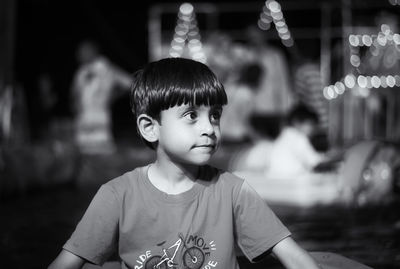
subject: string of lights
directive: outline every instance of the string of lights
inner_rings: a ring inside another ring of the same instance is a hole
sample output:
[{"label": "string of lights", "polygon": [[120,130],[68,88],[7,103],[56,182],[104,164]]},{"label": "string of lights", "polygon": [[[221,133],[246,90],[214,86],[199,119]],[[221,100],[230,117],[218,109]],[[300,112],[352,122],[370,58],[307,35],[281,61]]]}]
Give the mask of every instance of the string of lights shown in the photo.
[{"label": "string of lights", "polygon": [[343,80],[339,81],[332,85],[327,86],[323,88],[323,92],[325,99],[331,100],[336,98],[345,92],[346,89],[353,89],[357,87],[359,91],[360,95],[365,97],[369,95],[369,90],[375,88],[375,89],[382,88],[389,88],[400,87],[400,76],[398,75],[367,76],[361,75],[356,76],[352,74],[347,74]]},{"label": "string of lights", "polygon": [[201,41],[201,37],[197,23],[196,16],[194,10],[194,6],[189,3],[184,3],[180,5],[178,15],[177,21],[170,47],[169,54],[172,57],[181,57],[185,52],[185,48],[187,45],[189,57],[194,60],[205,63],[206,61],[206,56],[203,50],[203,46]]},{"label": "string of lights", "polygon": [[266,31],[271,28],[271,23],[274,23],[277,32],[280,38],[283,45],[287,47],[293,46],[294,42],[290,31],[287,25],[282,11],[281,6],[277,1],[273,0],[267,0],[259,17],[257,24],[260,29]]},{"label": "string of lights", "polygon": [[[386,75],[374,75],[370,76],[366,75],[360,75],[348,74],[341,80],[332,85],[329,85],[323,88],[323,94],[326,99],[331,100],[336,98],[344,93],[348,89],[352,89],[357,88],[359,96],[367,97],[371,89],[400,87],[400,76],[396,74]],[[377,57],[385,46],[394,46],[400,58],[400,35],[397,33],[393,33],[388,24],[382,24],[379,33],[374,35],[361,34],[351,34],[348,39],[350,47],[350,63],[353,67],[357,68],[361,65],[360,50],[361,47],[368,47],[369,49],[370,57]]]},{"label": "string of lights", "polygon": [[366,35],[368,34],[360,35],[355,35],[353,34],[349,35],[349,42],[351,50],[350,57],[350,63],[355,67],[359,67],[361,62],[360,55],[360,47],[369,47],[369,53],[373,56],[378,56],[382,48],[386,46],[395,46],[396,50],[400,53],[400,34],[393,32],[387,24],[381,24],[381,31],[376,35]]}]

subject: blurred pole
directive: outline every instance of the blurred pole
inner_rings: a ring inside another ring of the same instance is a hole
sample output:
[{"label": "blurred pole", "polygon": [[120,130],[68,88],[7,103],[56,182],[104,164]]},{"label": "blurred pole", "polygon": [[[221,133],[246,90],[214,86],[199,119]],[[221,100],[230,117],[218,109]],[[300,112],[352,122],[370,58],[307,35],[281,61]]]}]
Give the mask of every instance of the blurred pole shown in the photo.
[{"label": "blurred pole", "polygon": [[148,29],[148,37],[149,61],[153,61],[161,58],[162,56],[162,42],[161,19],[161,8],[158,6],[154,6],[149,9]]},{"label": "blurred pole", "polygon": [[389,88],[385,93],[385,97],[387,101],[386,118],[386,130],[385,139],[393,142],[395,134],[394,129],[394,125],[395,123],[393,118],[396,107],[395,98],[395,94],[393,93],[391,88]]},{"label": "blurred pole", "polygon": [[14,53],[15,19],[16,1],[12,0],[1,0],[0,3],[0,93],[4,91],[5,86],[12,84],[14,79]]},{"label": "blurred pole", "polygon": [[348,59],[349,58],[347,54],[348,52],[347,45],[348,47],[348,39],[349,35],[353,32],[352,25],[352,14],[351,7],[352,9],[351,0],[342,0],[341,10],[342,20],[342,40],[343,44],[342,48],[343,60],[343,77],[348,74],[347,73],[349,64]]},{"label": "blurred pole", "polygon": [[[320,42],[321,42],[320,49],[320,55],[321,53],[320,62],[320,70],[322,86],[324,87],[330,84],[331,78],[331,14],[331,5],[325,2],[321,5],[321,24],[320,33],[321,37]],[[332,127],[330,114],[334,112],[331,109],[331,100],[326,102],[328,114],[328,124],[327,129],[328,141],[329,145],[334,145],[334,139],[332,135]],[[323,88],[320,89],[322,92]]]},{"label": "blurred pole", "polygon": [[331,60],[331,7],[329,3],[324,2],[321,7],[322,11],[321,12],[321,26],[320,30],[321,38],[321,51],[320,66],[320,70],[322,77],[322,84],[325,86],[330,84],[331,76],[330,72]]},{"label": "blurred pole", "polygon": [[[348,45],[348,38],[352,31],[352,19],[351,4],[351,0],[342,0],[341,3],[342,25],[342,56],[343,64],[342,62],[343,74],[342,78],[346,76],[349,70],[348,68],[348,64],[349,55],[347,55],[348,51],[347,47]],[[351,106],[351,100],[348,99],[353,97],[349,94],[345,94],[343,100],[343,114],[342,135],[342,141],[346,143],[346,137],[347,131],[351,130],[353,122],[353,118]]]},{"label": "blurred pole", "polygon": [[371,139],[372,139],[372,130],[371,126],[373,126],[372,123],[373,121],[372,114],[368,107],[368,99],[366,98],[364,102],[364,138],[368,140]]},{"label": "blurred pole", "polygon": [[[394,135],[393,140],[396,141],[400,141],[400,112],[398,108],[397,110],[395,106],[394,115],[394,126],[395,130],[394,131]],[[395,100],[395,102],[397,105],[400,104],[400,95],[397,91],[394,96]],[[398,90],[398,88],[395,89]]]}]

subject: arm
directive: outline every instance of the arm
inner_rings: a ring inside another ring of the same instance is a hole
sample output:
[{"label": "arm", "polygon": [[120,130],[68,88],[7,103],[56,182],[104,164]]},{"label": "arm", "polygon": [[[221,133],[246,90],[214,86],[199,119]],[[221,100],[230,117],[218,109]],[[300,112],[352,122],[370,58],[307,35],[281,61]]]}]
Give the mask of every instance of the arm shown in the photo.
[{"label": "arm", "polygon": [[49,265],[48,269],[78,269],[82,268],[85,262],[86,261],[82,258],[68,251],[64,250],[63,249],[53,262]]},{"label": "arm", "polygon": [[63,247],[63,249],[54,261],[49,265],[48,269],[81,269],[85,263],[103,264],[117,247],[118,221],[119,213],[117,197],[115,197],[114,189],[109,185],[102,185],[92,200],[84,215],[78,224],[74,232]]},{"label": "arm", "polygon": [[299,268],[316,269],[320,269],[319,265],[315,261],[311,256],[294,241],[291,237],[287,237],[281,241],[273,247],[272,252],[280,261],[286,268],[291,269]]}]

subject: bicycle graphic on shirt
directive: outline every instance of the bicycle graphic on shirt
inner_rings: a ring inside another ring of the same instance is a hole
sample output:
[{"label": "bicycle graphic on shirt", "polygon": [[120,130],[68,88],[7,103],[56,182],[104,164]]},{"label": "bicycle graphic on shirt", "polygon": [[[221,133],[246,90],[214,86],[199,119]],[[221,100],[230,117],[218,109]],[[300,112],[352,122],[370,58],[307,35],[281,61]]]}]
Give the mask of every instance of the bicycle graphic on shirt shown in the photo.
[{"label": "bicycle graphic on shirt", "polygon": [[[185,250],[183,254],[183,263],[185,268],[192,269],[200,269],[203,264],[205,259],[204,254],[201,249],[195,246],[187,247],[184,241],[181,237],[171,246],[167,248],[162,248],[163,256],[157,255],[153,256],[145,262],[145,269],[162,269],[173,268],[175,269],[178,264],[174,262],[176,256],[178,251],[182,246]],[[158,244],[158,246],[162,246],[165,242]],[[173,252],[171,256],[171,251]]]}]

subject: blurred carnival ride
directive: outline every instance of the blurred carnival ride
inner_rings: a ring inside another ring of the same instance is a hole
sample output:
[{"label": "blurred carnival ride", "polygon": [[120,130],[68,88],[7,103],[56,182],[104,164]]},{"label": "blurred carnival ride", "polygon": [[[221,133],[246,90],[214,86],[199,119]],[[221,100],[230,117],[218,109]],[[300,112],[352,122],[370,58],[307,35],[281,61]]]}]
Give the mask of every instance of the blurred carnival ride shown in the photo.
[{"label": "blurred carnival ride", "polygon": [[217,155],[214,161],[217,165],[224,167],[247,180],[268,203],[303,207],[324,206],[342,206],[349,207],[382,206],[388,204],[398,195],[400,170],[400,154],[398,148],[391,143],[375,140],[365,140],[350,146],[338,153],[334,153],[331,160],[318,164],[312,173],[294,178],[275,178],[268,176],[268,158],[274,158],[268,152],[273,142],[261,141],[258,146],[243,147],[228,157],[223,153]]}]

